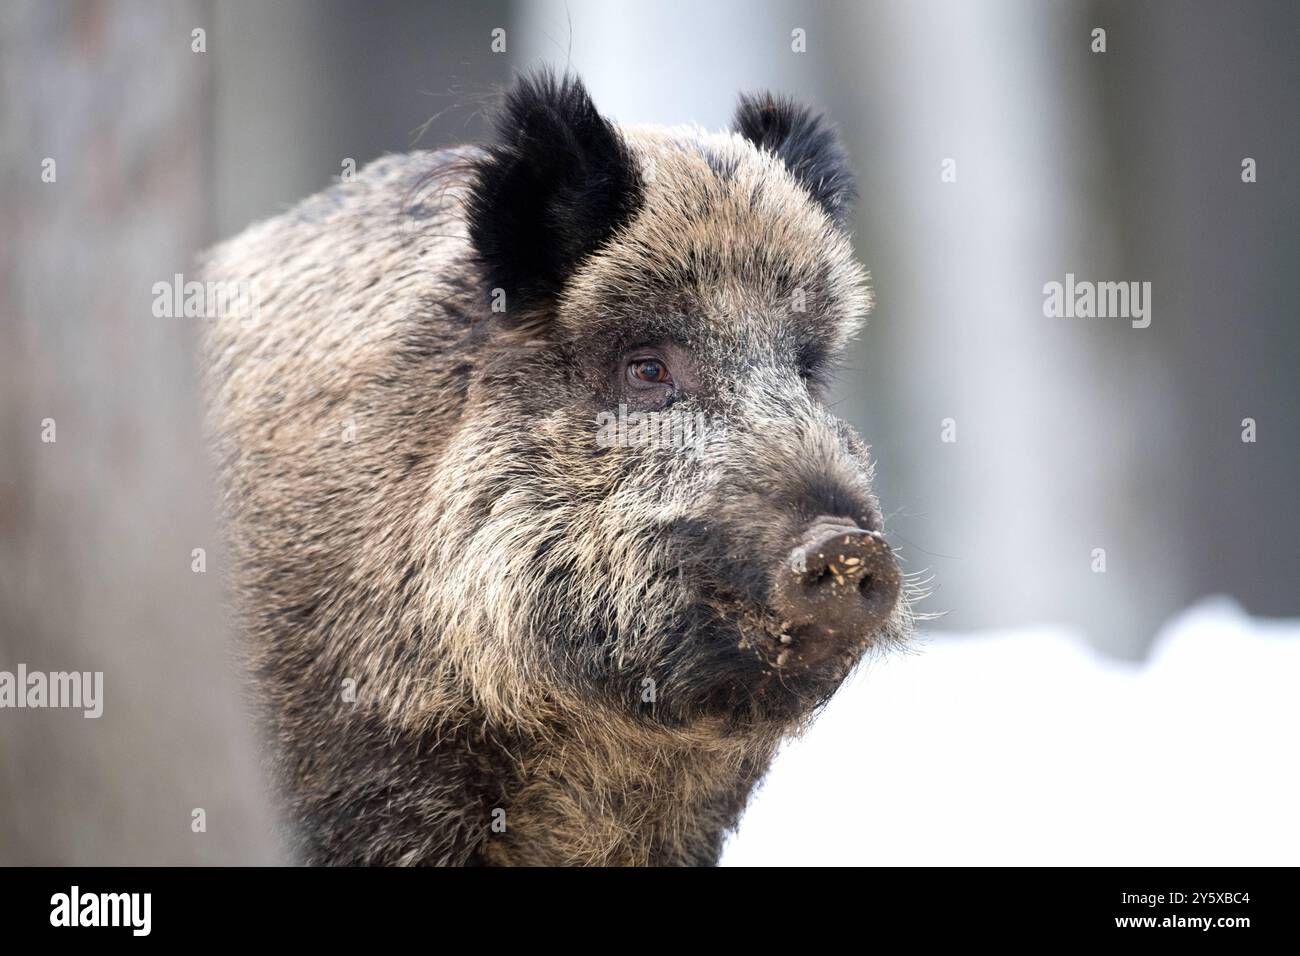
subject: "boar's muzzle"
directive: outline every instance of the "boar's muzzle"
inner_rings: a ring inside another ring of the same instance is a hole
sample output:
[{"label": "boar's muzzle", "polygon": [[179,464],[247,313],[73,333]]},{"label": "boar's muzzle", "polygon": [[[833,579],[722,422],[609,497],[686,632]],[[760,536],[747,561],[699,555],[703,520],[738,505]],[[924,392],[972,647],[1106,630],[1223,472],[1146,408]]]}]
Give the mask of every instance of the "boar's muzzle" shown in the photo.
[{"label": "boar's muzzle", "polygon": [[772,606],[797,635],[790,664],[811,667],[870,641],[871,636],[888,620],[900,595],[901,575],[891,549],[879,532],[864,530],[848,518],[824,516],[815,519],[778,569],[773,582]]}]

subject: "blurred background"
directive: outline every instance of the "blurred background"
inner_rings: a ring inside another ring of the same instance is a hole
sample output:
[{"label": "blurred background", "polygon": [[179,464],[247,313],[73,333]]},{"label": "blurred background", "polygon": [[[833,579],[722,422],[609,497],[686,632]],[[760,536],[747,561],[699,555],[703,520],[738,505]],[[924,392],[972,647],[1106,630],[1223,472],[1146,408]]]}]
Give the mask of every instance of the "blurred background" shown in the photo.
[{"label": "blurred background", "polygon": [[[1263,792],[1293,805],[1298,628],[1266,619],[1300,617],[1300,322],[1300,123],[1300,4],[1280,2],[719,2],[239,0],[12,0],[0,8],[0,550],[0,668],[104,670],[108,699],[100,721],[73,712],[0,710],[0,863],[273,862],[275,845],[230,657],[195,384],[191,322],[152,317],[153,283],[187,271],[197,250],[330,184],[351,160],[484,138],[495,91],[518,70],[546,63],[580,72],[600,110],[617,121],[727,126],[739,91],[772,87],[825,109],[841,129],[860,179],[854,241],[873,276],[878,305],[841,376],[836,407],[873,445],[889,535],[909,567],[933,577],[924,654],[953,679],[908,683],[879,715],[854,696],[809,737],[800,780],[868,788],[872,767],[923,777],[852,729],[894,715],[893,748],[914,739],[934,755],[985,747],[960,784],[1010,788],[1025,742],[989,720],[986,695],[965,702],[954,688],[980,686],[1024,703],[1009,712],[1046,728],[1039,747],[1065,753],[1033,806],[1101,813],[1096,847],[1194,789],[1200,778],[1147,772],[1118,799],[1078,800],[1080,774],[1100,787],[1133,771],[1090,744],[1218,700],[1231,741],[1250,739],[1222,808]],[[738,861],[818,861],[899,862],[873,842],[791,840],[781,808],[814,796],[784,791],[781,763],[730,854]],[[1044,284],[1078,280],[1151,283],[1151,323],[1044,316]],[[993,848],[953,855],[965,830],[949,805],[916,802],[916,830],[891,815],[921,862],[994,862]],[[1256,843],[1222,831],[1222,861],[1249,863],[1300,847],[1293,822],[1268,819]],[[1063,844],[1043,862],[1079,862],[1085,843]],[[1138,861],[1171,863],[1167,840]],[[193,548],[206,549],[208,574],[192,572]],[[1161,669],[1159,650],[1197,666]],[[205,809],[207,832],[192,831],[192,809]],[[57,442],[41,441],[46,419],[57,422]],[[866,695],[884,660],[851,693]],[[957,722],[974,738],[943,736]]]}]

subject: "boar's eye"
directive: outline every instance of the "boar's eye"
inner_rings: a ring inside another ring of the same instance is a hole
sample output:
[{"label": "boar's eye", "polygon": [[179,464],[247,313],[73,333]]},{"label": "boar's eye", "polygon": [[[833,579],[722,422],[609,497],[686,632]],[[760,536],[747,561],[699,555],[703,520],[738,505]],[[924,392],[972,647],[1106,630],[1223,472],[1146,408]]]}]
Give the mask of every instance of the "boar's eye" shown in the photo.
[{"label": "boar's eye", "polygon": [[666,364],[657,358],[648,357],[634,359],[629,362],[627,368],[627,374],[630,382],[637,387],[644,387],[658,385],[674,385],[673,378]]}]

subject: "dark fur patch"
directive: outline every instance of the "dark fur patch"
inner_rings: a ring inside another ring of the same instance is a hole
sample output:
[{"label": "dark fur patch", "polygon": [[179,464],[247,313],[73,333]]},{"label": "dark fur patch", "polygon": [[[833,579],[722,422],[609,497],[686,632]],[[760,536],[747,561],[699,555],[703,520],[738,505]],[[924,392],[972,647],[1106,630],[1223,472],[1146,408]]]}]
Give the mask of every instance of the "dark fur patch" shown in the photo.
[{"label": "dark fur patch", "polygon": [[733,129],[760,148],[774,153],[781,159],[794,177],[828,213],[837,226],[843,226],[847,220],[856,189],[847,154],[835,131],[825,119],[811,110],[788,99],[766,92],[753,95],[742,95],[733,122]]},{"label": "dark fur patch", "polygon": [[477,165],[476,176],[469,198],[469,235],[483,266],[486,289],[504,288],[509,316],[541,306],[557,297],[572,270],[633,216],[643,201],[643,185],[637,164],[615,127],[598,113],[579,78],[540,72],[519,78],[507,94],[496,124],[500,140]]}]

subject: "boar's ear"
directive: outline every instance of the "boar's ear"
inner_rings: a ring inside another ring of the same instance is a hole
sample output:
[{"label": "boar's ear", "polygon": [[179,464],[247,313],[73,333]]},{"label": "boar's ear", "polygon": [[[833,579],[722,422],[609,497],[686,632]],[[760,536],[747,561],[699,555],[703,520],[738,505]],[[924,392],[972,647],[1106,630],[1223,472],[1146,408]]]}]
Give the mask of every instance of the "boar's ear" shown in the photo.
[{"label": "boar's ear", "polygon": [[643,200],[643,185],[638,166],[616,128],[598,113],[579,78],[541,72],[519,78],[508,92],[496,122],[498,140],[477,163],[468,202],[468,232],[483,269],[488,295],[495,289],[505,290],[507,317],[536,312],[553,301],[578,263],[632,217]]},{"label": "boar's ear", "polygon": [[770,151],[783,161],[788,170],[825,210],[837,226],[844,226],[857,191],[846,152],[834,130],[825,119],[793,101],[765,92],[753,95],[742,95],[733,122],[733,129],[762,150]]}]

